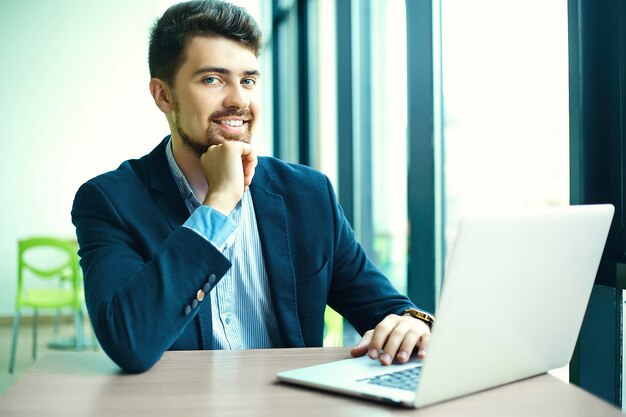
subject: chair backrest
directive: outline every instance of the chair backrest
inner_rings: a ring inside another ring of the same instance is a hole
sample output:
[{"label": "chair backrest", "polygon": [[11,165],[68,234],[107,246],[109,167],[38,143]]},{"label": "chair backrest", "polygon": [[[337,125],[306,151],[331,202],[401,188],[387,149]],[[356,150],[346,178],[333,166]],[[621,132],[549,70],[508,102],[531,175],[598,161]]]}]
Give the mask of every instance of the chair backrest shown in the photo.
[{"label": "chair backrest", "polygon": [[[76,296],[75,303],[80,303],[80,291],[82,287],[77,251],[78,247],[76,241],[72,239],[66,239],[44,236],[46,237],[35,237],[18,240],[18,280],[17,303],[19,308],[21,294],[23,293],[25,272],[29,271],[31,275],[44,280],[58,279],[71,282],[72,288]],[[61,260],[56,260],[53,262],[46,262],[39,260],[29,259],[26,253],[33,252],[38,249],[59,253],[62,255]]]}]

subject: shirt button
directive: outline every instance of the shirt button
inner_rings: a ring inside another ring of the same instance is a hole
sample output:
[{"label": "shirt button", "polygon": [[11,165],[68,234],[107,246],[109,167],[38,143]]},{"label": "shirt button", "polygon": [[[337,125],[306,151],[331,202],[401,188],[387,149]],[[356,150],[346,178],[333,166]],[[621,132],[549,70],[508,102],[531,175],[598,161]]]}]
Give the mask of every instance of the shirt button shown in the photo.
[{"label": "shirt button", "polygon": [[216,280],[216,275],[214,274],[210,274],[208,278],[208,280],[209,284],[213,284]]},{"label": "shirt button", "polygon": [[190,314],[192,309],[190,305],[187,305],[184,310],[184,312],[185,316],[191,315]]},{"label": "shirt button", "polygon": [[205,296],[205,292],[201,289],[197,291],[196,300],[199,302],[203,301],[203,300]]},{"label": "shirt button", "polygon": [[198,301],[195,299],[194,299],[191,304],[191,308],[194,309],[196,309],[198,305]]},{"label": "shirt button", "polygon": [[227,325],[230,324],[231,321],[230,318],[226,318],[225,321]]}]

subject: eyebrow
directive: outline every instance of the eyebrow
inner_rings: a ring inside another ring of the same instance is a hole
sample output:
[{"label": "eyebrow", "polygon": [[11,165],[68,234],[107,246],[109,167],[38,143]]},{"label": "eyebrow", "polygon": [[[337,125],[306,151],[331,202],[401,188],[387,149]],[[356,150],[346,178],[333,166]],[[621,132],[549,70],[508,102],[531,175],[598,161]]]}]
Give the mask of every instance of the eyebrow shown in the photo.
[{"label": "eyebrow", "polygon": [[[207,66],[209,67],[202,67],[198,69],[194,72],[192,76],[195,77],[198,75],[205,73],[217,73],[227,75],[231,75],[232,71],[226,68],[220,67],[213,67]],[[255,75],[260,76],[260,72],[257,70],[247,70],[243,72],[243,76],[250,76]]]}]

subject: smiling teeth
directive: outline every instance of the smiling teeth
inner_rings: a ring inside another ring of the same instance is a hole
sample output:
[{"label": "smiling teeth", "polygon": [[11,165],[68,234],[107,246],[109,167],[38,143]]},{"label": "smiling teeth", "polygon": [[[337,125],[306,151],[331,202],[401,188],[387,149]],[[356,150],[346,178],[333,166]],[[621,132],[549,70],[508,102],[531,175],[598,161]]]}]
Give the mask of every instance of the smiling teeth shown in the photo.
[{"label": "smiling teeth", "polygon": [[222,120],[221,123],[232,127],[239,127],[243,125],[243,120]]}]

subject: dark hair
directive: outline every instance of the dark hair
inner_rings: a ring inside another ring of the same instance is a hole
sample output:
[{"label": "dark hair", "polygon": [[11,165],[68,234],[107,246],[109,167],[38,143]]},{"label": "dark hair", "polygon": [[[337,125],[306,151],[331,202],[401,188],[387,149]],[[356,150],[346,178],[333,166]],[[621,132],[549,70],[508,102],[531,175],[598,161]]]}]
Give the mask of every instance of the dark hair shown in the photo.
[{"label": "dark hair", "polygon": [[262,34],[258,25],[245,9],[221,0],[200,0],[180,3],[172,6],[156,21],[151,30],[149,48],[149,66],[151,78],[160,78],[172,86],[174,78],[184,59],[186,46],[191,39],[196,36],[218,36],[237,41],[254,52],[257,57],[260,51]]}]

